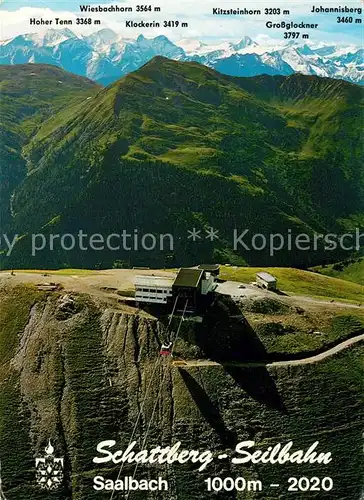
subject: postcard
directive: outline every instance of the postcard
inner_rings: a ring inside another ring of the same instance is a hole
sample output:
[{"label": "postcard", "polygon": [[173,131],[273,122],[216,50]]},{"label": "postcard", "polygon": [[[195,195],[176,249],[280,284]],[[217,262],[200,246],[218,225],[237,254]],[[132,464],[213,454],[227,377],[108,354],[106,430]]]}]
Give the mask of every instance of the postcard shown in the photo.
[{"label": "postcard", "polygon": [[362,0],[255,0],[160,1],[120,0],[0,0],[0,500],[201,500],[364,500],[364,225],[363,102],[364,62]]}]

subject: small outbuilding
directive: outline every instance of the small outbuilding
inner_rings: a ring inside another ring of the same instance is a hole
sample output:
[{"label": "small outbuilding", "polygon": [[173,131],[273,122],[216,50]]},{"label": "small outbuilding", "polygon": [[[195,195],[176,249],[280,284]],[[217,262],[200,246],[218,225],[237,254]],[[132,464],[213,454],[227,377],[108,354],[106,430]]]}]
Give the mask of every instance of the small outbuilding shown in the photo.
[{"label": "small outbuilding", "polygon": [[260,286],[268,290],[276,290],[277,288],[277,279],[273,276],[270,274],[266,272],[260,272],[256,274],[256,283]]}]

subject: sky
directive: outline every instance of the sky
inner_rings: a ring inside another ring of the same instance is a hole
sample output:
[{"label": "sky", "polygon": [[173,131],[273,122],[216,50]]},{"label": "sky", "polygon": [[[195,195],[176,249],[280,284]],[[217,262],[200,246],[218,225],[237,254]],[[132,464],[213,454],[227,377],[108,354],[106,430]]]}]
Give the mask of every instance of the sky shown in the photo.
[{"label": "sky", "polygon": [[[257,0],[248,2],[232,0],[204,0],[200,1],[184,0],[122,0],[106,3],[95,0],[85,1],[83,5],[115,5],[133,7],[134,13],[103,13],[81,14],[79,8],[80,0],[51,1],[43,0],[0,0],[0,39],[4,40],[20,34],[46,31],[46,27],[30,26],[29,18],[52,19],[56,17],[74,20],[74,25],[67,27],[77,34],[89,34],[104,28],[110,28],[125,38],[134,38],[141,33],[147,37],[165,35],[173,41],[190,38],[212,43],[224,40],[239,40],[244,36],[263,39],[267,37],[283,41],[283,29],[268,29],[265,24],[268,20],[278,23],[283,20],[296,22],[319,23],[319,30],[294,30],[308,33],[311,41],[363,46],[363,24],[338,24],[336,20],[337,16],[352,16],[357,19],[363,16],[356,14],[311,14],[312,5],[332,7],[337,6],[364,7],[363,0],[353,0],[349,3],[338,0],[312,0],[307,2],[298,0]],[[176,20],[187,23],[188,27],[175,29],[167,28],[125,28],[125,20],[143,21],[153,21]],[[235,8],[262,9],[262,16],[220,16],[212,15],[212,9],[218,7],[225,9]],[[101,25],[81,27],[75,25],[76,17],[90,17],[101,20]],[[146,13],[140,14],[134,11],[137,4],[157,6],[161,8],[161,12]],[[291,10],[289,15],[264,15],[264,9],[268,6]],[[47,27],[58,28],[63,26],[52,26]]]}]

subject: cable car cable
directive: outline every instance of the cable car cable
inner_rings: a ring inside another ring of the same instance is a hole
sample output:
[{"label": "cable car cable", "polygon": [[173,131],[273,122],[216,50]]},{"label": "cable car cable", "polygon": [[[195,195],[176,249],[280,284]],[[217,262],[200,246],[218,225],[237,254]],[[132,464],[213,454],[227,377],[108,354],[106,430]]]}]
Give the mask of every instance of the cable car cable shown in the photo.
[{"label": "cable car cable", "polygon": [[[141,449],[143,450],[145,447],[150,429],[153,419],[159,400],[167,372],[165,369],[162,381],[160,385],[155,403],[151,416],[149,420],[148,425]],[[177,341],[186,310],[187,308],[188,300],[187,298],[186,302],[176,335],[172,345],[171,354],[173,351],[174,345]],[[134,481],[136,473],[138,469],[139,463],[135,464],[134,472],[132,478]],[[128,490],[128,495],[127,493],[126,500],[130,499],[129,498],[130,492],[132,490]]]},{"label": "cable car cable", "polygon": [[[152,374],[148,385],[143,399],[138,413],[136,421],[134,425],[133,429],[129,442],[128,447],[131,444],[134,438],[140,418],[142,414],[146,400],[154,378],[157,368],[161,361],[161,357],[158,357],[155,362]],[[126,462],[122,462],[117,478],[117,480],[119,480],[123,469]],[[113,500],[115,492],[115,490],[113,490],[111,495],[109,500]],[[157,327],[159,332],[159,325],[157,322]]]}]

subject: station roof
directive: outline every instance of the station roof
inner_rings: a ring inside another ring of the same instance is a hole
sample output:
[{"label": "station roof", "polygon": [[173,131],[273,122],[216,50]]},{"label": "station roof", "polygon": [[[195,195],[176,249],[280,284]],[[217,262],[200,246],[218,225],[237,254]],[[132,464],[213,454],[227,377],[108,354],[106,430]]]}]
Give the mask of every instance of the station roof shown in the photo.
[{"label": "station roof", "polygon": [[275,277],[270,274],[266,272],[258,272],[256,276],[262,279],[268,283],[269,282],[275,282],[278,280]]},{"label": "station roof", "polygon": [[202,264],[198,266],[198,269],[203,270],[209,272],[215,272],[220,270],[220,265],[218,264]]},{"label": "station roof", "polygon": [[140,275],[139,275],[135,277],[134,281],[134,285],[137,286],[144,286],[153,288],[154,287],[172,287],[174,281],[174,277],[170,278],[165,276]]},{"label": "station roof", "polygon": [[181,268],[172,286],[183,287],[197,288],[200,281],[205,271],[199,269]]}]

